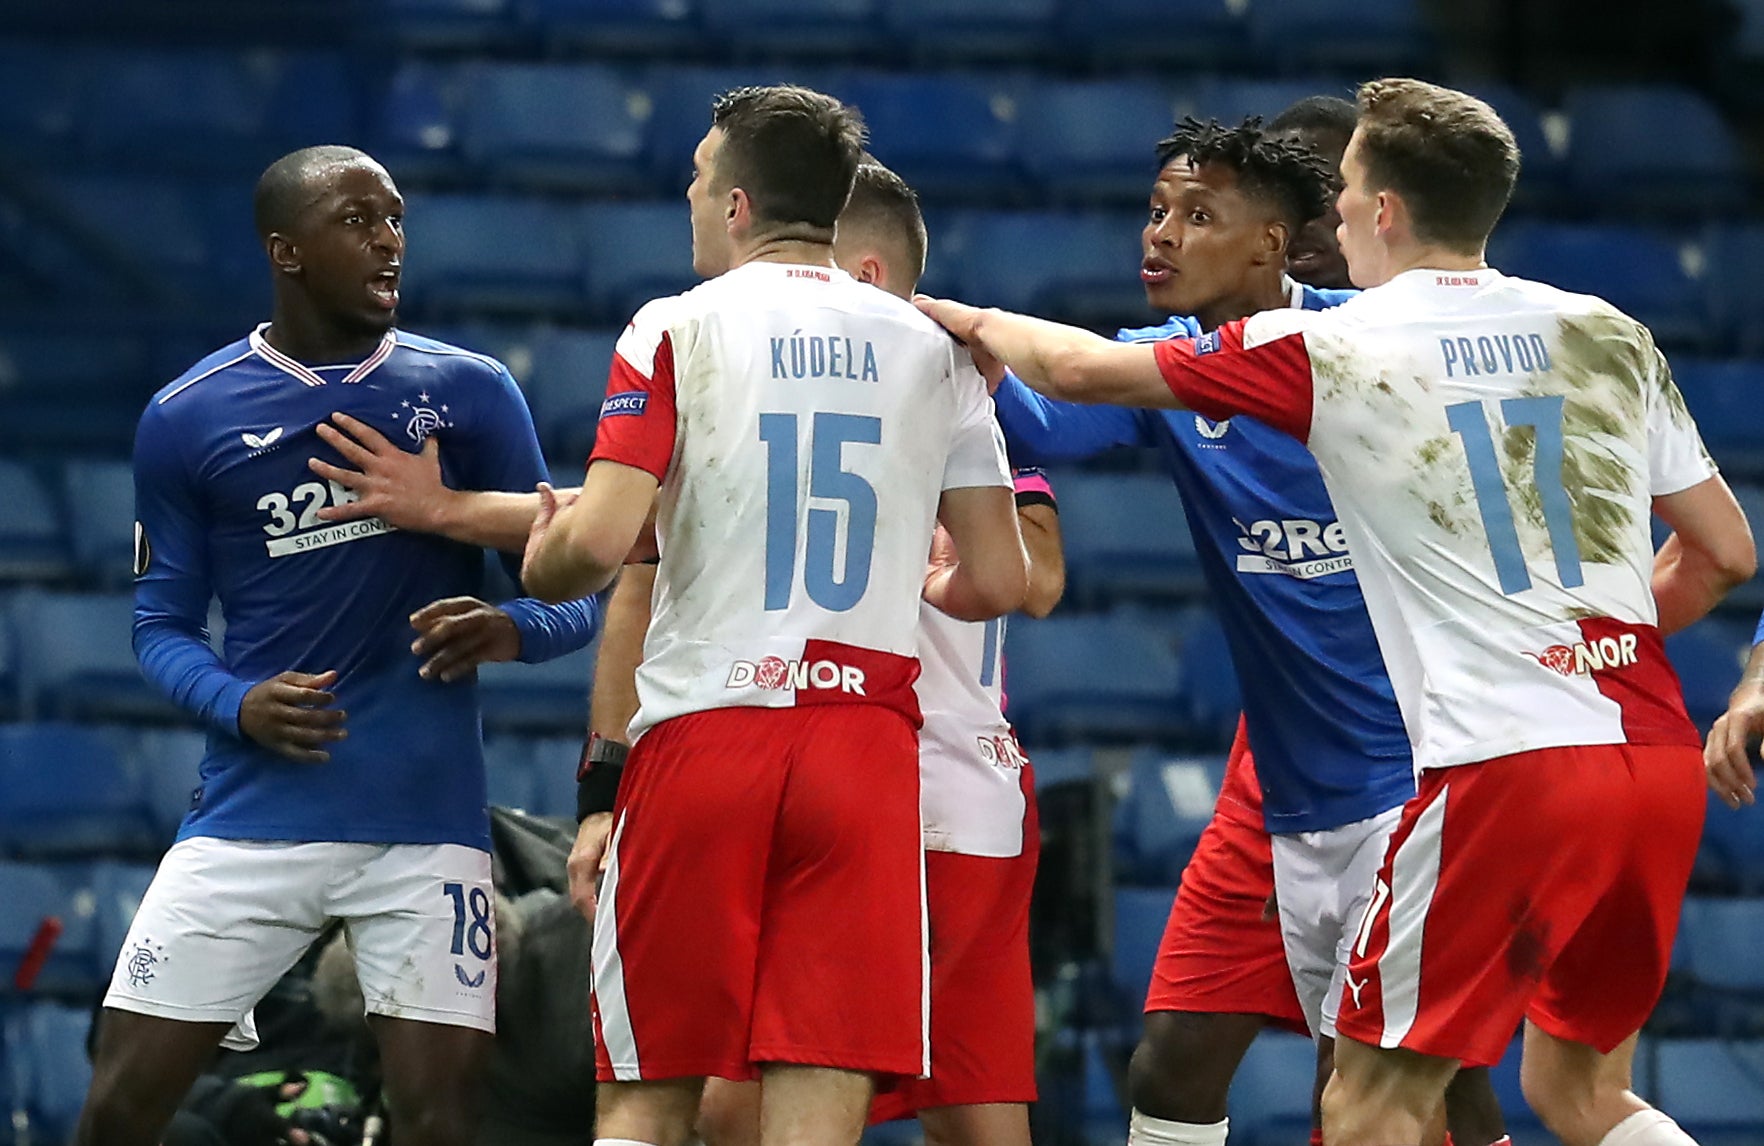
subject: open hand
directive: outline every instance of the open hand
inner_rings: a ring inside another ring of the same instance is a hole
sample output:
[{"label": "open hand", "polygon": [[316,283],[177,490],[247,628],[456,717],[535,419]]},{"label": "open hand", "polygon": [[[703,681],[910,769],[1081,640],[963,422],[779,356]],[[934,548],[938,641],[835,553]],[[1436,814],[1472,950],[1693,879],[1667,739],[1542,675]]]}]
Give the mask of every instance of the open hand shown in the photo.
[{"label": "open hand", "polygon": [[433,602],[411,616],[410,621],[418,636],[411,646],[411,652],[425,659],[418,672],[423,678],[451,683],[468,677],[482,663],[512,661],[519,656],[521,645],[520,631],[505,610],[472,597],[454,597]]},{"label": "open hand", "polygon": [[540,505],[530,530],[522,561],[522,581],[526,581],[533,567],[536,557],[544,545],[552,523],[560,510],[573,503],[579,495],[580,490],[559,492],[546,482],[540,482],[536,488],[540,498]]},{"label": "open hand", "polygon": [[317,516],[326,521],[347,521],[375,517],[396,528],[421,532],[438,532],[448,499],[458,495],[443,484],[436,436],[430,435],[415,454],[401,449],[376,429],[342,412],[332,414],[333,426],[322,422],[315,428],[319,437],[336,449],[356,469],[348,469],[309,457],[308,468],[319,476],[355,492],[357,498],[322,508]]},{"label": "open hand", "polygon": [[249,739],[288,759],[303,763],[327,763],[331,756],[323,746],[346,738],[346,712],[332,707],[336,698],[328,689],[337,682],[339,674],[332,670],[317,674],[288,671],[255,685],[244,697],[239,716],[239,729]]}]

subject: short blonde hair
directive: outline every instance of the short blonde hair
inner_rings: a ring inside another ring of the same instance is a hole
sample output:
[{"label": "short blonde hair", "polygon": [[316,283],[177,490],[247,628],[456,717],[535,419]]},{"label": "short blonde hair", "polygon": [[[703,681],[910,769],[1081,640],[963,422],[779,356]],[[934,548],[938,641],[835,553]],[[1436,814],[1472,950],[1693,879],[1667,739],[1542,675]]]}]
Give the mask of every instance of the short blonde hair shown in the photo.
[{"label": "short blonde hair", "polygon": [[1473,254],[1482,248],[1510,200],[1520,169],[1520,152],[1511,129],[1488,104],[1466,93],[1413,79],[1389,78],[1367,82],[1358,91],[1359,158],[1372,189],[1395,191],[1408,207],[1418,240]]}]

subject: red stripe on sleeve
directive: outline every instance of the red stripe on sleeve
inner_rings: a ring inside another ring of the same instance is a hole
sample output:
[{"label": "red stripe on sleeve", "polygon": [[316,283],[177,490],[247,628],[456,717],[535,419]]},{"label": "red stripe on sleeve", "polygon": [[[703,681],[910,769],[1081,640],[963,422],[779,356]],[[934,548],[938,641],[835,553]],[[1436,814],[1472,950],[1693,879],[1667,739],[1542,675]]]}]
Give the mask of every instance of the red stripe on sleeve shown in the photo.
[{"label": "red stripe on sleeve", "polygon": [[644,470],[662,481],[667,473],[676,444],[676,410],[674,362],[670,337],[663,333],[648,376],[618,353],[614,353],[605,400],[602,405],[595,444],[589,461],[610,460]]},{"label": "red stripe on sleeve", "polygon": [[1302,333],[1296,333],[1245,349],[1243,337],[1245,320],[1237,320],[1197,338],[1173,338],[1156,343],[1154,349],[1159,369],[1174,395],[1187,407],[1217,422],[1240,414],[1255,418],[1284,431],[1302,442],[1307,440],[1311,424],[1313,387],[1310,360]]}]

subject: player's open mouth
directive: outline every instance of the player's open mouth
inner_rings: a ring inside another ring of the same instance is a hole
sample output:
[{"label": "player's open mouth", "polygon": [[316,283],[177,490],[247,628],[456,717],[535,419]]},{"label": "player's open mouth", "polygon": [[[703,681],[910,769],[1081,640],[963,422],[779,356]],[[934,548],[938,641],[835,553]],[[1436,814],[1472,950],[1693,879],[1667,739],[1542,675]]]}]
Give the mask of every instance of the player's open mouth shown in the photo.
[{"label": "player's open mouth", "polygon": [[1169,264],[1160,259],[1148,258],[1143,261],[1140,275],[1142,282],[1148,285],[1154,285],[1163,283],[1175,276],[1176,272]]},{"label": "player's open mouth", "polygon": [[400,273],[397,267],[376,273],[368,282],[368,290],[379,305],[387,309],[395,308],[399,300],[399,290]]}]

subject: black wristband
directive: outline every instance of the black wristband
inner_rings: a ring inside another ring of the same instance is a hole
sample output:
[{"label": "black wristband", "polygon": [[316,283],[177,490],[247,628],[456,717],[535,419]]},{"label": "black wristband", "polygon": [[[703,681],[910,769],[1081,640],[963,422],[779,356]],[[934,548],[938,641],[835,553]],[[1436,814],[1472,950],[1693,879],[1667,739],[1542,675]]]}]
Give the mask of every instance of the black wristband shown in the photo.
[{"label": "black wristband", "polygon": [[615,806],[619,784],[625,760],[629,752],[629,746],[594,735],[585,746],[582,762],[578,772],[577,807],[576,816],[578,824],[593,814],[610,813]]}]

